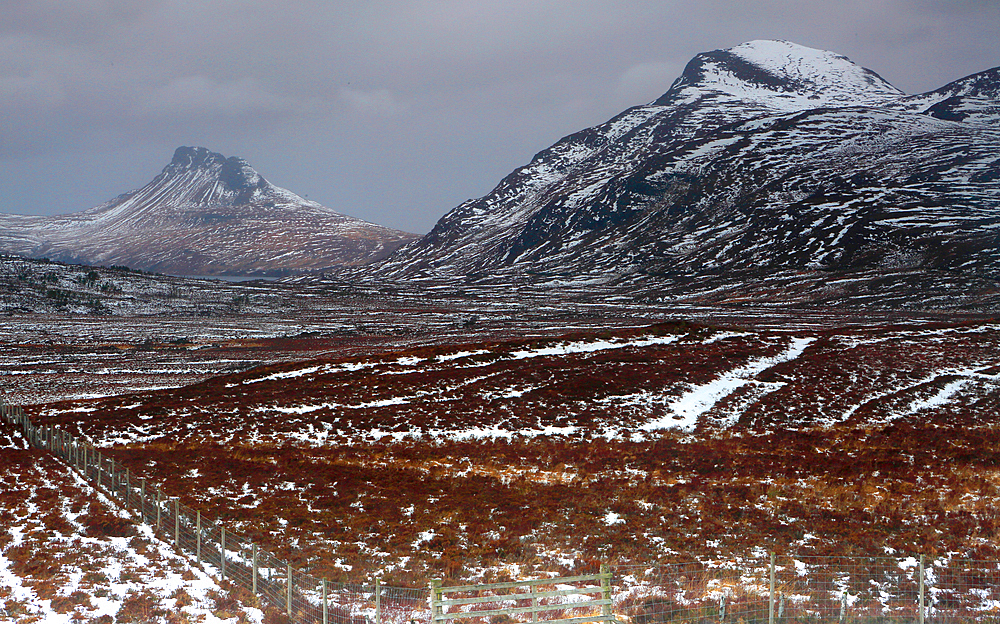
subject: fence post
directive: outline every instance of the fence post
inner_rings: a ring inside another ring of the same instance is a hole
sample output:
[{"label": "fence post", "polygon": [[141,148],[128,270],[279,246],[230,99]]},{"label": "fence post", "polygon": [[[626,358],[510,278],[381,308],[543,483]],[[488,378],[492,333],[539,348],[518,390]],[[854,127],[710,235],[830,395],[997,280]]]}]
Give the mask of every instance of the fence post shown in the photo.
[{"label": "fence post", "polygon": [[257,547],[255,542],[252,546],[252,592],[255,596],[258,593],[257,588],[258,566]]},{"label": "fence post", "polygon": [[156,533],[160,535],[161,529],[161,490],[159,486],[157,486],[156,497]]},{"label": "fence post", "polygon": [[841,605],[839,621],[844,622],[846,621],[847,613],[848,599],[846,591],[843,591],[841,599]]},{"label": "fence post", "polygon": [[726,594],[723,593],[720,598],[720,622],[724,622],[726,614]]},{"label": "fence post", "polygon": [[125,473],[125,486],[124,491],[125,497],[125,505],[126,511],[130,506],[131,482],[130,470],[126,468]]},{"label": "fence post", "polygon": [[380,579],[375,579],[375,594],[376,616],[376,624],[382,624],[381,607],[381,583]]},{"label": "fence post", "polygon": [[925,556],[921,553],[919,564],[919,624],[924,624],[925,620]]},{"label": "fence post", "polygon": [[225,581],[226,575],[226,532],[224,526],[220,526],[221,533],[220,536],[220,560],[221,578]]},{"label": "fence post", "polygon": [[202,537],[201,514],[200,510],[196,512],[196,561],[198,566],[201,567],[201,541]]},{"label": "fence post", "polygon": [[292,585],[293,581],[292,574],[292,568],[289,562],[287,565],[286,603],[286,611],[288,616],[291,617],[292,611]]},{"label": "fence post", "polygon": [[322,582],[322,624],[329,624],[328,619],[328,592],[327,579],[323,577]]},{"label": "fence post", "polygon": [[180,534],[179,506],[179,500],[175,498],[173,502],[175,520],[174,533],[174,537],[175,547],[180,550],[179,538]]},{"label": "fence post", "polygon": [[532,623],[536,624],[538,620],[538,615],[537,611],[538,603],[538,599],[536,595],[537,589],[536,585],[532,584],[530,587],[531,598],[532,614]]},{"label": "fence post", "polygon": [[145,512],[146,502],[146,481],[143,477],[140,481],[140,517],[143,522],[147,521],[146,520]]},{"label": "fence post", "polygon": [[441,614],[442,588],[442,579],[432,579],[430,582],[430,606],[431,610],[430,619],[430,624],[435,624]]},{"label": "fence post", "polygon": [[601,574],[602,599],[609,602],[602,606],[602,615],[609,618],[612,614],[612,610],[610,602],[611,598],[611,574],[609,565],[606,563],[602,563],[600,568]]},{"label": "fence post", "polygon": [[770,554],[769,579],[769,601],[768,620],[769,624],[774,624],[775,610],[775,554],[772,550]]}]

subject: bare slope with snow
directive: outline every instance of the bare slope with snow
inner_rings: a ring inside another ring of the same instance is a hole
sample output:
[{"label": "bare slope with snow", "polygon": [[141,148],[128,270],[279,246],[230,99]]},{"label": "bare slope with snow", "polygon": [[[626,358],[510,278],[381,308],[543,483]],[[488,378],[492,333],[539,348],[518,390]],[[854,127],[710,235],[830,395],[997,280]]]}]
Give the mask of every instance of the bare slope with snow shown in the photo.
[{"label": "bare slope with snow", "polygon": [[0,214],[0,249],[10,253],[96,265],[120,265],[178,275],[255,274],[284,274],[369,262],[383,257],[414,236],[347,216],[269,183],[243,159],[223,156],[203,148],[180,147],[164,170],[145,187],[122,195],[96,208],[60,217],[32,217]]},{"label": "bare slope with snow", "polygon": [[[757,41],[696,56],[664,96],[647,105],[630,109],[607,123],[567,136],[501,181],[490,194],[455,207],[426,237],[401,249],[378,269],[381,276],[479,277],[586,274],[606,281],[659,283],[678,275],[714,276],[743,274],[751,290],[754,275],[806,271],[950,271],[961,287],[1000,268],[996,234],[1000,229],[1000,132],[997,69],[970,76],[932,93],[909,97],[873,73],[842,56],[785,42]],[[923,294],[916,287],[908,298],[917,303]]]}]

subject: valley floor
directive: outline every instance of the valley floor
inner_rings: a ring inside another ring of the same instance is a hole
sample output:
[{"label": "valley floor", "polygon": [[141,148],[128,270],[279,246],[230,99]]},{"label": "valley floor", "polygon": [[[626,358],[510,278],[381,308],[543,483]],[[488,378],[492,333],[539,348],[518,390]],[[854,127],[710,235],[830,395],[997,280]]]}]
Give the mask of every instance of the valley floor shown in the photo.
[{"label": "valley floor", "polygon": [[[757,559],[770,551],[800,558],[843,556],[1000,561],[1000,458],[996,446],[1000,400],[1000,327],[988,319],[941,322],[938,317],[708,308],[679,310],[576,303],[547,307],[537,302],[425,300],[404,310],[397,301],[364,299],[365,305],[297,317],[251,314],[202,318],[166,317],[94,319],[40,315],[7,321],[4,385],[8,401],[24,403],[34,422],[63,428],[94,443],[150,483],[318,578],[424,588],[429,577],[455,583],[594,570],[603,561],[624,568]],[[22,587],[45,580],[21,571]],[[15,518],[28,515],[19,501]]]}]

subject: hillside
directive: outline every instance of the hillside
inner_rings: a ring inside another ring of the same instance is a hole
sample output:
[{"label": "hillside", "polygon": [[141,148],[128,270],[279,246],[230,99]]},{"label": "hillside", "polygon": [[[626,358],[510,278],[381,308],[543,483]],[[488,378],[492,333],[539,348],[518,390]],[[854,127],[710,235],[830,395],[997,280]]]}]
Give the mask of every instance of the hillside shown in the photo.
[{"label": "hillside", "polygon": [[999,69],[988,70],[925,94],[909,96],[845,57],[785,42],[756,41],[696,56],[662,98],[628,110],[606,123],[565,137],[502,180],[488,195],[462,204],[444,216],[427,236],[404,247],[378,268],[379,277],[460,279],[476,281],[578,277],[653,291],[683,282],[723,288],[734,299],[734,281],[752,291],[759,278],[809,276],[815,285],[847,279],[866,285],[886,279],[899,288],[903,307],[921,303],[928,294],[960,291],[975,297],[996,293],[1000,254],[995,235],[1000,217]]},{"label": "hillside", "polygon": [[286,275],[346,265],[358,265],[382,258],[416,236],[372,224],[342,214],[271,184],[241,158],[224,156],[200,147],[179,147],[165,169],[147,185],[85,211],[57,217],[0,215],[0,251],[24,256],[95,265],[113,265],[177,275]]}]

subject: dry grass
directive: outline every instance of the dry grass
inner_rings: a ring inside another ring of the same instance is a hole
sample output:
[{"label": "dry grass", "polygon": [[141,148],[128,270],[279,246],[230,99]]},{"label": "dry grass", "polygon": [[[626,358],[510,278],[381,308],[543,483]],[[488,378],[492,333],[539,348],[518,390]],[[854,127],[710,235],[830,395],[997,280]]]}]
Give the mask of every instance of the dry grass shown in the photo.
[{"label": "dry grass", "polygon": [[[769,368],[755,380],[775,384],[773,391],[748,402],[740,389],[706,412],[694,432],[660,431],[633,441],[627,434],[662,413],[691,384],[705,383],[752,360],[781,353],[788,345],[788,333],[759,331],[711,340],[716,330],[689,324],[668,324],[654,328],[514,342],[421,347],[365,359],[369,368],[345,372],[335,360],[272,366],[171,391],[89,402],[85,419],[71,404],[46,406],[44,421],[58,423],[100,440],[140,425],[150,441],[111,448],[110,454],[137,473],[315,576],[357,581],[379,577],[391,584],[423,586],[429,576],[468,580],[490,578],[506,568],[571,574],[606,561],[633,563],[724,557],[757,547],[807,555],[955,554],[976,559],[998,559],[1000,484],[996,384],[976,382],[938,406],[900,417],[907,406],[934,396],[953,379],[935,372],[996,364],[1000,331],[989,325],[800,332],[816,339],[800,358]],[[581,340],[624,339],[637,334],[677,337],[673,343],[576,355],[514,359],[516,351]],[[512,432],[549,425],[576,428],[567,435],[464,440],[426,433],[493,426],[500,422]],[[608,399],[641,392],[663,395],[663,402],[636,407]],[[337,368],[338,372],[259,379],[312,366]],[[280,408],[323,403],[372,407],[328,407],[298,414]],[[483,349],[490,353],[441,364],[437,356]],[[420,437],[372,439],[371,430],[422,433]],[[294,438],[304,431],[331,431],[322,441]],[[417,397],[395,406],[377,402],[401,396]],[[400,358],[413,358],[417,365],[399,365]],[[606,440],[609,426],[621,435]]]}]

